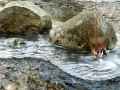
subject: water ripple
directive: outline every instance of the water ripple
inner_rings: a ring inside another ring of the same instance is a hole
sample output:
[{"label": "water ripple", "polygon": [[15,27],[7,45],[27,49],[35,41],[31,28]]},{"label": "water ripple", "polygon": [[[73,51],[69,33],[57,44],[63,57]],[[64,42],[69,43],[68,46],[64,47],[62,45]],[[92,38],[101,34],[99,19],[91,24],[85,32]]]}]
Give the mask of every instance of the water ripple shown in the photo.
[{"label": "water ripple", "polygon": [[[34,38],[30,37],[34,40],[30,40],[26,38],[27,42],[27,44],[22,46],[10,47],[9,46],[5,44],[5,42],[8,38],[1,37],[0,40],[0,58],[8,58],[15,57],[19,58],[26,57],[31,57],[42,58],[46,60],[49,60],[54,64],[64,71],[74,76],[87,80],[97,80],[95,81],[111,79],[115,77],[120,76],[120,48],[119,46],[120,44],[117,45],[115,49],[98,61],[94,61],[93,57],[91,55],[87,54],[82,54],[77,52],[73,52],[60,48],[58,48],[54,46],[50,43],[48,38],[47,36],[39,35],[38,36]],[[29,36],[28,38],[30,38]]]}]

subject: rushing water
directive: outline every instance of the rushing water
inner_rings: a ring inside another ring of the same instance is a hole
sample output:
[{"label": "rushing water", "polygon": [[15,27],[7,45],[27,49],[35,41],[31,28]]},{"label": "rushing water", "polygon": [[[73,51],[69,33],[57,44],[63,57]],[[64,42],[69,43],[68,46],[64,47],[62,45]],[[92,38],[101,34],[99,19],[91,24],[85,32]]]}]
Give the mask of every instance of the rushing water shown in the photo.
[{"label": "rushing water", "polygon": [[15,57],[19,58],[26,57],[31,57],[42,58],[46,60],[49,60],[54,64],[64,71],[76,77],[83,78],[81,79],[88,80],[93,80],[97,81],[110,79],[114,78],[118,76],[120,76],[120,49],[119,44],[117,45],[115,49],[111,51],[108,55],[104,56],[103,57],[103,58],[97,61],[96,62],[90,54],[81,54],[80,52],[76,52],[72,51],[57,47],[51,44],[47,35],[39,35],[35,36],[27,36],[23,38],[26,39],[27,42],[26,45],[18,46],[20,45],[13,47],[8,47],[10,46],[5,43],[8,42],[10,37],[0,37],[0,58],[8,58]]}]

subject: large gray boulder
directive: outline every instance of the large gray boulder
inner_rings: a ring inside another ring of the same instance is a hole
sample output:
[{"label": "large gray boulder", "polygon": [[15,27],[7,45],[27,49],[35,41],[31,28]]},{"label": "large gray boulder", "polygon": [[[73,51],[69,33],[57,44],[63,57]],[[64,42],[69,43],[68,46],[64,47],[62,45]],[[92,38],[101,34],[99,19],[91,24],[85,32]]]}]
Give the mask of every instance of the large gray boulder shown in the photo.
[{"label": "large gray boulder", "polygon": [[111,24],[106,20],[105,19],[101,14],[93,11],[87,11],[85,10],[69,20],[65,22],[65,23],[58,26],[54,28],[50,31],[50,36],[51,40],[54,44],[62,46],[67,48],[80,50],[84,50],[91,51],[93,50],[97,52],[98,51],[105,48],[110,49],[110,50],[114,48],[116,44],[117,40],[115,32]]},{"label": "large gray boulder", "polygon": [[26,1],[14,1],[12,2],[11,2],[4,6],[4,7],[0,12],[0,33],[9,33],[30,34],[35,34],[40,33],[42,30],[47,29],[45,30],[51,29],[52,24],[51,20],[49,16],[46,12],[35,5],[34,3]]}]

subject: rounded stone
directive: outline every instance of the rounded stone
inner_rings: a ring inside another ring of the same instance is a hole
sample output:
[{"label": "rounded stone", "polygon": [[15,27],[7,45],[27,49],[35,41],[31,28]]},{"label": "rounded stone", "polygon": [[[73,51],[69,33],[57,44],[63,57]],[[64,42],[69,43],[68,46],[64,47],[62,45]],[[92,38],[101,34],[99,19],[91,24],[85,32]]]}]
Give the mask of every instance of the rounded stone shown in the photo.
[{"label": "rounded stone", "polygon": [[10,34],[8,33],[21,34],[37,34],[43,31],[44,30],[48,30],[52,27],[52,23],[50,18],[48,14],[43,10],[36,6],[34,3],[26,1],[15,1],[11,2],[5,5],[3,9],[0,12],[0,33],[6,33]]},{"label": "rounded stone", "polygon": [[[91,48],[99,49],[99,47],[95,47],[95,45],[98,46],[102,45],[108,49],[110,49],[110,50],[114,48],[116,44],[117,40],[115,32],[111,24],[99,13],[93,11],[85,10],[69,20],[62,24],[57,26],[58,27],[53,28],[50,32],[50,38],[53,43],[57,45],[59,45],[66,48],[81,50],[87,50],[87,51],[91,50]],[[97,20],[96,18],[97,16]]]}]

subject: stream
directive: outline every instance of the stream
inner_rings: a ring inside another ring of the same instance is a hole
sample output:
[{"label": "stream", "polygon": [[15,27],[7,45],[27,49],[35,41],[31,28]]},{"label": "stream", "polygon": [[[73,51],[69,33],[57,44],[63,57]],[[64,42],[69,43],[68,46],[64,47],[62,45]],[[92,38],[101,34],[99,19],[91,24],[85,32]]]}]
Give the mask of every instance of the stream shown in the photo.
[{"label": "stream", "polygon": [[[52,44],[50,41],[48,36],[46,35],[35,35],[33,36],[18,36],[15,38],[22,38],[26,40],[26,44],[24,45],[18,46],[20,45],[13,47],[8,47],[10,46],[5,43],[13,36],[6,36],[8,37],[1,36],[0,39],[0,58],[10,58],[14,57],[19,58],[27,57],[42,58],[45,60],[49,60],[50,61],[55,65],[65,72],[69,73],[71,75],[84,80],[99,81],[110,80],[120,76],[120,46],[119,40],[114,50],[110,51],[109,54],[102,56],[104,57],[97,61],[94,60],[94,57],[89,54],[87,54],[84,52],[82,53],[78,51],[73,51],[67,50],[63,48],[53,45]],[[118,35],[118,40],[120,36]],[[101,85],[104,86],[104,85],[105,84]],[[94,90],[96,90],[95,88]]]}]

